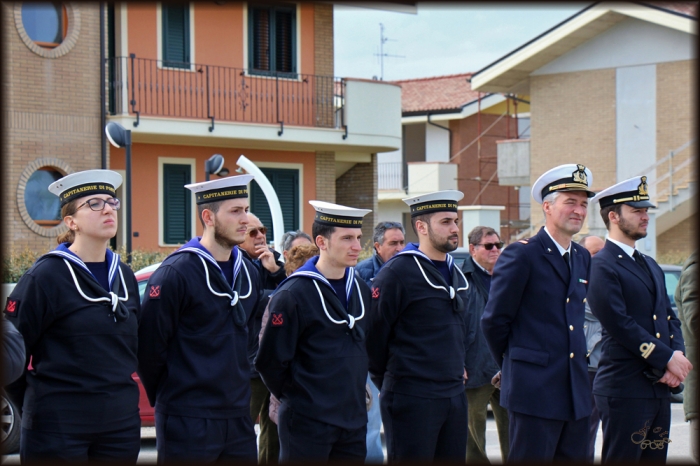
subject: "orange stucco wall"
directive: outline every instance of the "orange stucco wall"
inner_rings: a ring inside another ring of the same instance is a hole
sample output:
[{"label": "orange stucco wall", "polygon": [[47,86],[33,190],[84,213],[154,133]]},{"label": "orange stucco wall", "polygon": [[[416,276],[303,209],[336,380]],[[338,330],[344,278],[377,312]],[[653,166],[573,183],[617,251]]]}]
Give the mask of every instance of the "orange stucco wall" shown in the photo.
[{"label": "orange stucco wall", "polygon": [[[222,5],[211,2],[195,2],[194,7],[194,63],[239,68],[246,68],[244,49],[247,43],[244,33],[247,19],[245,4],[238,2],[227,2]],[[127,7],[128,17],[128,52],[136,54],[136,58],[158,59],[157,43],[157,3],[138,3],[130,2]],[[301,43],[297,44],[300,60],[297,71],[306,74],[314,74],[314,5],[310,3],[302,3],[298,9],[297,26]]]},{"label": "orange stucco wall", "polygon": [[[132,230],[139,233],[138,237],[132,237],[132,248],[137,249],[158,249],[159,220],[158,199],[158,163],[159,157],[196,159],[196,182],[204,182],[204,162],[215,153],[221,153],[226,159],[225,165],[234,174],[236,160],[242,154],[254,162],[289,163],[303,164],[303,220],[302,229],[310,233],[315,211],[307,202],[316,198],[315,165],[316,155],[312,152],[278,151],[269,151],[233,148],[221,148],[134,143],[132,149]],[[111,170],[125,170],[125,150],[110,148]],[[197,234],[201,235],[201,224],[197,221]]]}]

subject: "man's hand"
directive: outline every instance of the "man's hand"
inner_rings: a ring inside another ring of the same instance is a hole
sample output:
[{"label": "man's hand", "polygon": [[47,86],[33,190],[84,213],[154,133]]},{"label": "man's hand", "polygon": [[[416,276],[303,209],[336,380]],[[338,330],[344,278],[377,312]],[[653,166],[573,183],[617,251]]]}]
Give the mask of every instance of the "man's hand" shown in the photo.
[{"label": "man's hand", "polygon": [[667,370],[664,374],[663,377],[658,380],[659,383],[663,383],[668,385],[670,387],[676,387],[681,384],[681,380]]},{"label": "man's hand", "polygon": [[689,360],[685,357],[681,351],[675,350],[671,359],[667,364],[666,369],[670,373],[678,379],[679,379],[679,383],[684,381],[687,376],[689,372],[693,367]]},{"label": "man's hand", "polygon": [[463,375],[463,383],[465,386],[468,379],[468,376],[466,368],[464,368]]},{"label": "man's hand", "polygon": [[265,243],[255,246],[256,250],[257,258],[259,259],[263,267],[271,273],[275,273],[279,271],[280,267],[276,262],[273,254]]},{"label": "man's hand", "polygon": [[500,371],[492,378],[491,382],[494,387],[498,389],[502,388],[501,387],[501,371]]}]

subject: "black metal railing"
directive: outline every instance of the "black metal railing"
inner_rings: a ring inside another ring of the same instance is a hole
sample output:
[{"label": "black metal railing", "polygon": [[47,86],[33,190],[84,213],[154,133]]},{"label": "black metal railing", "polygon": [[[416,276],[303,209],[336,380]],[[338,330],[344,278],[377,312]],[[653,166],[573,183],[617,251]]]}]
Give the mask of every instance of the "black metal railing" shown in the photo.
[{"label": "black metal railing", "polygon": [[189,63],[174,64],[160,60],[139,58],[132,54],[128,57],[114,57],[106,59],[109,79],[109,100],[108,111],[114,115],[127,113],[137,117],[133,125],[138,127],[140,116],[152,116],[211,120],[210,132],[214,130],[216,121],[280,124],[279,136],[283,133],[284,125],[336,128],[344,127],[342,106],[344,102],[344,81],[340,78],[294,73],[287,73],[258,75],[246,69]]}]

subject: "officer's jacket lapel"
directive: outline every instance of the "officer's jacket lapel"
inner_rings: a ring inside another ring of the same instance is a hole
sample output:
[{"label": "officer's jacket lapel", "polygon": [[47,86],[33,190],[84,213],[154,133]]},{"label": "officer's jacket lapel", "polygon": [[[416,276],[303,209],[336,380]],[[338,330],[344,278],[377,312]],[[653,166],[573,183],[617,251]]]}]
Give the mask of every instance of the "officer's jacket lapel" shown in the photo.
[{"label": "officer's jacket lapel", "polygon": [[606,241],[606,248],[612,248],[612,252],[616,258],[618,264],[629,271],[640,280],[643,282],[652,293],[656,290],[656,286],[654,282],[644,271],[639,264],[636,263],[634,259],[624,252],[621,248],[610,241]]},{"label": "officer's jacket lapel", "polygon": [[[582,252],[578,250],[576,245],[572,241],[571,250],[571,258],[572,262],[569,285],[568,287],[567,296],[571,295],[576,285],[583,279],[585,284],[586,270],[584,266],[584,261],[582,256]],[[561,262],[564,262],[563,258]]]},{"label": "officer's jacket lapel", "polygon": [[570,275],[571,275],[567,269],[568,267],[556,246],[551,239],[543,227],[538,233],[541,243],[543,246],[543,253],[546,258],[551,264],[559,276],[566,284],[570,284]]}]

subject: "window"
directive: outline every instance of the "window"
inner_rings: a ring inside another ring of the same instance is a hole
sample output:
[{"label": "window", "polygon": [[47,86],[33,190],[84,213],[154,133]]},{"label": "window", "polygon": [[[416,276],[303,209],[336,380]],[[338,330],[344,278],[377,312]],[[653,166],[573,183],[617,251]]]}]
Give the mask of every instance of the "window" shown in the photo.
[{"label": "window", "polygon": [[[261,168],[261,170],[270,182],[276,193],[279,199],[282,211],[285,231],[294,230],[299,229],[299,170],[290,169]],[[258,217],[263,225],[268,227],[267,240],[269,242],[273,240],[274,236],[271,213],[267,199],[258,184],[255,182],[251,183],[250,206],[250,211]],[[279,245],[275,245],[279,251]]]},{"label": "window", "polygon": [[21,8],[22,23],[27,34],[32,41],[38,45],[45,48],[54,48],[59,46],[64,40],[66,36],[67,26],[67,14],[66,9],[61,2],[23,2]]},{"label": "window", "polygon": [[249,69],[251,73],[264,74],[288,73],[292,74],[296,72],[296,17],[295,6],[261,6],[249,4],[249,23],[248,27],[249,33]]},{"label": "window", "polygon": [[164,67],[184,68],[189,70],[190,66],[190,32],[189,28],[190,18],[189,4],[170,4],[162,2],[162,58]]},{"label": "window", "polygon": [[60,213],[60,205],[59,198],[48,190],[48,186],[55,181],[64,176],[61,173],[50,167],[44,167],[35,171],[28,179],[24,193],[24,198],[25,206],[30,217],[37,225],[44,226],[54,226],[59,224],[61,220]]},{"label": "window", "polygon": [[192,231],[191,221],[192,217],[192,193],[183,186],[191,182],[191,165],[177,164],[163,164],[163,243],[168,244],[183,244],[191,239]]}]

